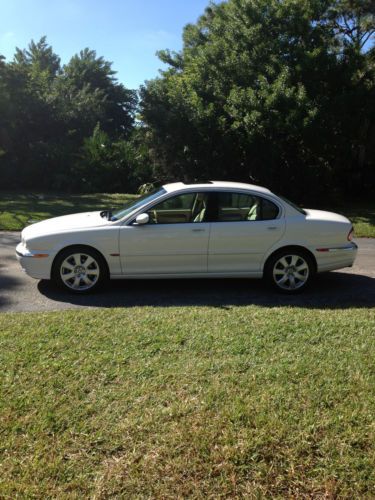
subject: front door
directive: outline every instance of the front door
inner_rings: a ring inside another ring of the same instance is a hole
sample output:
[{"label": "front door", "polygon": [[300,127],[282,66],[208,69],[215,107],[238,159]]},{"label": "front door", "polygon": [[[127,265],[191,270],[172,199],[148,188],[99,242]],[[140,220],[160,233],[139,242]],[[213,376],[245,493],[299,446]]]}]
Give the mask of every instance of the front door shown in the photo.
[{"label": "front door", "polygon": [[147,211],[151,221],[147,224],[141,225],[131,224],[120,227],[120,250],[122,270],[123,274],[130,275],[186,274],[203,273],[207,272],[207,260],[210,223],[204,222],[207,194],[192,192],[170,197],[156,205]]}]

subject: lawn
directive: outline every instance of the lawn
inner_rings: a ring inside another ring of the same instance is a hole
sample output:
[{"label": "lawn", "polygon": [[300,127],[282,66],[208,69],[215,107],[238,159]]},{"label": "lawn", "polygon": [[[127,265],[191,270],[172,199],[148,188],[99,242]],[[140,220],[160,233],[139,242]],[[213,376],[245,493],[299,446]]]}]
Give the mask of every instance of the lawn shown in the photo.
[{"label": "lawn", "polygon": [[[61,196],[55,195],[8,193],[0,192],[0,230],[19,231],[32,222],[56,216],[65,214],[111,208],[116,209],[121,208],[126,201],[135,197],[135,195],[123,194],[100,194],[66,195]],[[347,206],[331,207],[320,207],[318,203],[315,208],[319,208],[336,211],[345,215],[353,222],[355,229],[355,236],[360,237],[375,237],[375,205],[352,204]]]},{"label": "lawn", "polygon": [[52,217],[79,212],[83,212],[104,209],[118,209],[122,207],[126,201],[136,197],[135,195],[121,194],[85,194],[81,195],[77,194],[73,195],[65,194],[62,196],[55,195],[8,193],[0,192],[0,230],[19,231],[32,222],[41,220]]},{"label": "lawn", "polygon": [[375,369],[375,311],[369,308],[330,310],[286,307],[230,306],[224,308],[212,307],[153,307],[0,315],[0,364],[1,368],[0,415],[0,498],[213,498],[375,498]]},{"label": "lawn", "polygon": [[330,209],[343,214],[350,219],[353,223],[354,228],[356,237],[362,237],[375,238],[375,204],[370,205],[362,205],[359,204],[355,205],[350,205],[346,207],[341,206],[332,208]]}]

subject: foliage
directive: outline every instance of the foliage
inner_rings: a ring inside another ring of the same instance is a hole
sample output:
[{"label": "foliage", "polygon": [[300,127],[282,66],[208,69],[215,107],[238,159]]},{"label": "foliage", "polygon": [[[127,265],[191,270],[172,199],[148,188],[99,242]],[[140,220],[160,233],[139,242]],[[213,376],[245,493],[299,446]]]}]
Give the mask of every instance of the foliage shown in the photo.
[{"label": "foliage", "polygon": [[179,54],[161,50],[159,57],[171,66],[160,77],[149,82],[141,91],[141,111],[155,163],[155,176],[162,179],[223,178],[258,182],[299,199],[318,196],[335,188],[344,193],[362,191],[365,185],[369,193],[375,180],[374,172],[375,154],[374,147],[375,73],[373,41],[374,13],[372,3],[326,0],[230,0],[219,4],[211,4],[195,25],[186,26],[183,37],[184,46]]},{"label": "foliage", "polygon": [[[1,59],[0,72],[0,141],[2,154],[0,158],[0,171],[3,187],[32,188],[74,190],[85,184],[81,177],[81,165],[83,154],[88,153],[87,142],[98,126],[106,134],[108,143],[113,141],[123,151],[132,150],[130,137],[133,132],[136,92],[127,89],[116,81],[111,65],[101,57],[97,57],[95,51],[86,49],[74,56],[65,66],[61,67],[60,60],[43,37],[38,43],[31,41],[28,50],[17,49],[13,61],[6,63]],[[127,189],[129,183],[109,182],[109,189]],[[90,189],[99,183],[92,178],[86,186]],[[120,179],[126,179],[122,171]],[[114,170],[123,166],[116,164]]]},{"label": "foliage", "polygon": [[3,189],[33,189],[75,191],[95,191],[99,190],[136,192],[140,185],[167,181],[215,178],[248,181],[266,185],[303,203],[314,203],[324,197],[333,202],[354,197],[371,197],[375,181],[375,10],[372,0],[230,0],[210,4],[196,23],[187,25],[183,33],[183,48],[179,53],[161,49],[158,56],[169,67],[140,88],[140,104],[136,93],[117,82],[111,63],[87,48],[75,55],[64,66],[44,37],[24,50],[17,49],[13,61],[6,62],[0,55],[0,173]]},{"label": "foliage", "polygon": [[344,50],[346,49],[353,50],[358,53],[365,48],[366,44],[374,38],[375,30],[375,19],[374,15],[375,9],[372,0],[336,0],[329,5],[327,18],[338,36],[339,42]]},{"label": "foliage", "polygon": [[[151,173],[147,169],[143,160],[141,148],[135,146],[132,140],[125,141],[120,139],[116,141],[112,141],[107,133],[100,129],[99,123],[95,128],[92,136],[85,139],[80,152],[80,159],[77,163],[77,169],[81,183],[81,187],[84,191],[97,192],[104,188],[105,190],[114,191],[136,192],[144,179],[149,177]],[[133,139],[135,140],[136,132],[134,132]]]}]

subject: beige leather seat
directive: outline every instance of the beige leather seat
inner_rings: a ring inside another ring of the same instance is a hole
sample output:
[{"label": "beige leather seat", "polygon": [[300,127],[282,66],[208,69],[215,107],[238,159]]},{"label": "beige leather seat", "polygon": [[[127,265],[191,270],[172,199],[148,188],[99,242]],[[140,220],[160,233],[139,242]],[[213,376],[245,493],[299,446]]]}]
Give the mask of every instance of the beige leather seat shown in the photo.
[{"label": "beige leather seat", "polygon": [[204,207],[197,215],[194,219],[194,222],[202,222],[204,220],[206,209],[206,207]]},{"label": "beige leather seat", "polygon": [[260,206],[259,201],[256,201],[252,207],[250,209],[247,216],[247,220],[259,220],[260,218]]},{"label": "beige leather seat", "polygon": [[206,204],[206,195],[199,195],[199,196],[196,201],[193,210],[192,218],[193,222],[202,222],[204,219],[205,214],[207,205]]}]

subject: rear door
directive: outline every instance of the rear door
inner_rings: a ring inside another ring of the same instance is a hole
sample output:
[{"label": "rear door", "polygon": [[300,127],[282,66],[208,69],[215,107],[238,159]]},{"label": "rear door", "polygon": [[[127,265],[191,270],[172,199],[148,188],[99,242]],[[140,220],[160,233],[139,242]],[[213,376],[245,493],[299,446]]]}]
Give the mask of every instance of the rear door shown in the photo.
[{"label": "rear door", "polygon": [[225,272],[252,272],[256,273],[260,271],[264,256],[269,249],[281,238],[285,230],[285,220],[279,206],[266,198],[260,196],[239,192],[215,192],[216,206],[216,212],[211,224],[208,257],[208,272],[216,273]]}]

